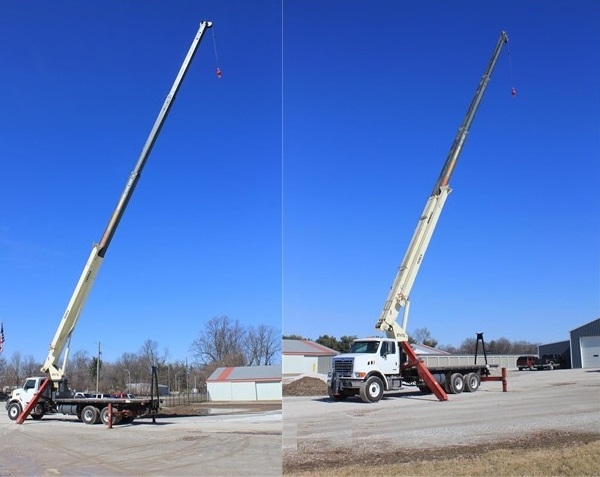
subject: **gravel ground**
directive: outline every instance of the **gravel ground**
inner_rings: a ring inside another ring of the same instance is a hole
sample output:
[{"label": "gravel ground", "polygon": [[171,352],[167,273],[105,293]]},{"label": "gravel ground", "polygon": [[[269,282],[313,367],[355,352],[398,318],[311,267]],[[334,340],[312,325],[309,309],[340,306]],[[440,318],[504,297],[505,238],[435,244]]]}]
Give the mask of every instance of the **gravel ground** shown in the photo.
[{"label": "gravel ground", "polygon": [[286,397],[283,404],[284,420],[283,442],[284,454],[284,470],[291,471],[313,468],[323,469],[349,462],[378,463],[399,458],[416,459],[437,455],[450,455],[457,452],[474,452],[487,446],[521,446],[526,441],[539,442],[576,442],[600,439],[600,370],[579,370],[509,372],[508,393],[503,393],[499,382],[484,382],[478,392],[450,396],[449,401],[439,402],[433,395],[424,395],[411,389],[387,395],[380,403],[366,404],[357,399],[335,402],[326,397]]},{"label": "gravel ground", "polygon": [[281,411],[278,403],[262,406],[254,404],[235,403],[235,405],[203,405],[201,409],[164,409],[154,423],[149,419],[137,419],[130,424],[113,426],[112,430],[103,425],[85,425],[74,416],[49,415],[38,421],[27,419],[21,426],[10,420],[5,411],[0,413],[0,477],[33,476],[188,476],[208,475],[223,476],[281,476]]}]

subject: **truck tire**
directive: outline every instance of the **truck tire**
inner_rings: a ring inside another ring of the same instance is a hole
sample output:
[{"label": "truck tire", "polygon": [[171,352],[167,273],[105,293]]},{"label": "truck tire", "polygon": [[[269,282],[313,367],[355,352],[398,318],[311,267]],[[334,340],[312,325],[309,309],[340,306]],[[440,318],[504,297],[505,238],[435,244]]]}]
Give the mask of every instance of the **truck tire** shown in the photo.
[{"label": "truck tire", "polygon": [[[101,410],[100,415],[100,421],[105,425],[109,425],[109,420],[108,416],[109,414],[109,410],[108,405]],[[120,421],[120,420],[115,413],[116,409],[113,409],[112,418],[112,425],[117,425]]]},{"label": "truck tire", "polygon": [[38,420],[42,419],[42,418],[44,414],[32,414],[34,413],[30,414],[31,418],[34,420]]},{"label": "truck tire", "polygon": [[451,375],[450,379],[447,384],[448,392],[452,394],[460,394],[464,390],[465,384],[464,379],[462,374],[458,373],[455,373]]},{"label": "truck tire", "polygon": [[97,408],[93,406],[87,406],[82,409],[81,415],[81,420],[86,424],[95,424],[99,422],[99,412]]},{"label": "truck tire", "polygon": [[9,418],[14,421],[18,418],[22,411],[21,405],[17,402],[12,402],[7,408]]},{"label": "truck tire", "polygon": [[365,382],[361,383],[360,390],[360,396],[363,402],[369,403],[373,403],[377,402],[381,399],[383,395],[384,389],[383,383],[379,377],[375,376],[370,376]]},{"label": "truck tire", "polygon": [[425,394],[429,394],[432,392],[426,384],[419,384],[418,387],[419,391]]},{"label": "truck tire", "polygon": [[465,387],[465,391],[470,392],[475,392],[479,389],[481,380],[479,374],[474,372],[472,372],[465,375],[464,379]]}]

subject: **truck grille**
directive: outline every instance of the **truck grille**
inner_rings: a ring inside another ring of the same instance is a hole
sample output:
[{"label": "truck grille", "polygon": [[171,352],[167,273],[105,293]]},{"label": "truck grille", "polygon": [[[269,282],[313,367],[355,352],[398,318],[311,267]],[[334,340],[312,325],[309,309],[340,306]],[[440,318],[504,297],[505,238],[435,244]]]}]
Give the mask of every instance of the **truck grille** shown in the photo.
[{"label": "truck grille", "polygon": [[353,358],[340,358],[333,360],[333,371],[339,374],[340,377],[352,377],[353,367]]}]

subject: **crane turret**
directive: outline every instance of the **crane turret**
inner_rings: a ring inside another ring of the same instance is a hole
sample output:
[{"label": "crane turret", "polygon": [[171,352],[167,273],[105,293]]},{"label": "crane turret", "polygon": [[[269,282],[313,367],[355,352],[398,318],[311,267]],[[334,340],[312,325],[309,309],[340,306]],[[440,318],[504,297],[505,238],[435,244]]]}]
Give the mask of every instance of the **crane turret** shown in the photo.
[{"label": "crane turret", "polygon": [[[421,215],[408,248],[392,285],[380,316],[374,328],[385,332],[388,337],[407,342],[408,338],[406,331],[409,307],[409,296],[413,285],[434,230],[448,195],[451,191],[449,182],[467,137],[471,125],[489,82],[491,75],[504,44],[508,42],[508,34],[502,31],[492,55],[465,116],[452,145],[437,181]],[[398,315],[403,310],[402,326],[397,323]]]}]

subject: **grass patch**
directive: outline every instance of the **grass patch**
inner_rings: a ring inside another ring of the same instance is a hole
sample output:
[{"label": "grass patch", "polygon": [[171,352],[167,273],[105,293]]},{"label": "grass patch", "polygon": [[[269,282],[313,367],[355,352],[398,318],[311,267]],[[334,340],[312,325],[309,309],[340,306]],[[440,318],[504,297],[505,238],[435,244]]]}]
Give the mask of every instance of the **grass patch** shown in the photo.
[{"label": "grass patch", "polygon": [[302,477],[313,476],[360,477],[393,476],[492,476],[496,477],[513,476],[600,476],[600,434],[585,434],[552,432],[541,434],[534,434],[515,439],[490,444],[429,449],[419,449],[412,451],[405,449],[390,449],[386,452],[376,451],[348,449],[313,454],[312,460],[302,461],[287,454],[284,459],[284,475]]}]

